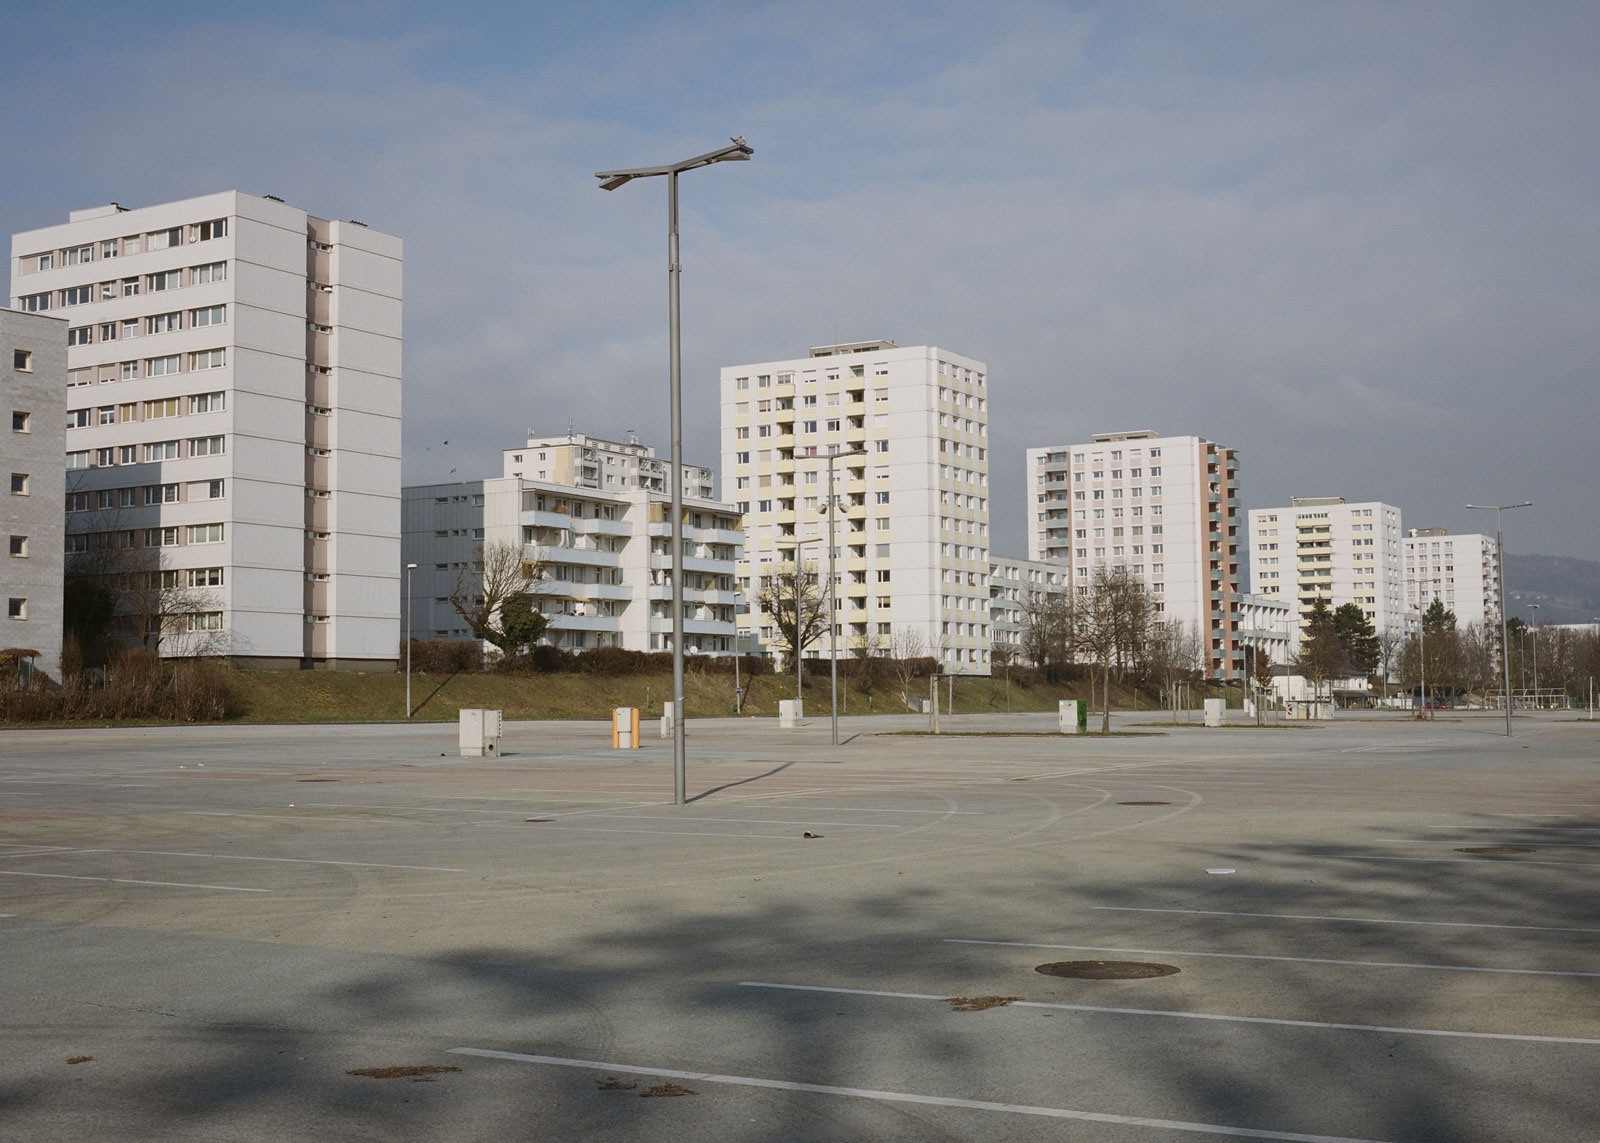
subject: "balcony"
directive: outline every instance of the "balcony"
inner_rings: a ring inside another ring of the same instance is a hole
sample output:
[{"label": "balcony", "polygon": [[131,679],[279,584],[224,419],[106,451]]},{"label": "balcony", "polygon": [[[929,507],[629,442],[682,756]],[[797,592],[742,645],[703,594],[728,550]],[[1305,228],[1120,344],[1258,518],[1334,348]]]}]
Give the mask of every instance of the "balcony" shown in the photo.
[{"label": "balcony", "polygon": [[632,526],[624,521],[595,518],[571,518],[570,527],[575,534],[586,535],[601,535],[619,537],[630,537],[633,533]]},{"label": "balcony", "polygon": [[614,616],[582,615],[558,613],[547,615],[549,629],[559,631],[593,631],[620,632],[620,620]]},{"label": "balcony", "polygon": [[620,556],[614,552],[607,552],[578,547],[559,547],[543,545],[533,545],[524,547],[524,558],[543,563],[562,563],[601,567],[616,568],[620,567]]}]

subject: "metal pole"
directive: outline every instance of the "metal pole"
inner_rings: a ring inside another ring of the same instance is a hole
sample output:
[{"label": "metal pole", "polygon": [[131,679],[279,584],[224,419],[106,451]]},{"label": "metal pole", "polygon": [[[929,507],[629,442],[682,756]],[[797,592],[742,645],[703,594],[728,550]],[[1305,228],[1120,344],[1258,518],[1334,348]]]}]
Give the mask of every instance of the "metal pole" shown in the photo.
[{"label": "metal pole", "polygon": [[678,170],[668,172],[670,373],[671,491],[671,526],[673,697],[674,800],[677,805],[686,805],[684,677],[682,449],[680,290]]},{"label": "metal pole", "polygon": [[1427,706],[1425,664],[1425,621],[1419,619],[1419,675],[1422,707],[1419,717],[1424,719],[1428,717]]},{"label": "metal pole", "polygon": [[829,584],[828,603],[828,633],[830,653],[830,688],[832,745],[838,746],[837,643],[836,629],[837,611],[835,557],[835,464],[838,454],[829,454],[827,458],[828,482],[828,565]]},{"label": "metal pole", "polygon": [[802,560],[803,538],[797,530],[796,534],[794,579],[796,616],[794,636],[792,649],[795,661],[796,697],[797,702],[803,702],[802,655],[803,609],[803,564]]},{"label": "metal pole", "polygon": [[742,691],[740,676],[740,652],[738,634],[736,626],[734,641],[735,672],[736,680],[735,707],[735,714],[740,714]]},{"label": "metal pole", "polygon": [[1533,603],[1530,607],[1533,613],[1534,624],[1532,630],[1532,641],[1533,653],[1532,657],[1533,673],[1534,707],[1539,710],[1540,704],[1538,679],[1537,640],[1537,611],[1540,605]]},{"label": "metal pole", "polygon": [[417,566],[414,562],[407,565],[406,614],[406,718],[412,718],[412,690],[411,686],[412,658],[412,574]]}]

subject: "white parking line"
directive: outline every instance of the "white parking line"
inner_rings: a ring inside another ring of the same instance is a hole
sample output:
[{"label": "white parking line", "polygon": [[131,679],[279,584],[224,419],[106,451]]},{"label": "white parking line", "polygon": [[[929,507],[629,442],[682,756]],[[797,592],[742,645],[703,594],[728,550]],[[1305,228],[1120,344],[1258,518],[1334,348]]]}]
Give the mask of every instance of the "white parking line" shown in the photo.
[{"label": "white parking line", "polygon": [[[551,822],[542,832],[594,832],[658,836],[689,836],[719,838],[746,838],[776,840],[797,840],[801,837],[799,833],[769,834],[709,831],[697,831],[642,829],[635,830],[622,828],[563,825]],[[514,823],[486,822],[478,825],[501,825]],[[796,823],[796,829],[807,823]]]},{"label": "white parking line", "polygon": [[1559,861],[1533,861],[1515,857],[1499,859],[1480,857],[1445,858],[1406,857],[1390,855],[1304,854],[1308,858],[1335,860],[1389,861],[1443,863],[1468,863],[1505,865],[1510,864],[1522,865],[1559,866],[1573,868],[1600,868],[1600,864]]},{"label": "white parking line", "polygon": [[852,1097],[882,1101],[1016,1114],[1057,1119],[1096,1122],[1127,1126],[1147,1126],[1173,1131],[1295,1143],[1378,1143],[1346,1137],[1290,1132],[1121,1115],[980,1100],[702,1072],[463,1047],[449,1049],[451,1054],[526,1063],[648,1076],[679,1080]]},{"label": "white parking line", "polygon": [[185,883],[93,876],[13,871],[0,870],[0,875],[9,876],[61,879],[155,886],[195,888],[226,891],[269,893],[274,891],[269,889],[239,887],[207,884]]},{"label": "white parking line", "polygon": [[1305,920],[1332,921],[1409,926],[1517,930],[1551,932],[1590,933],[1600,932],[1600,928],[1565,927],[1459,922],[1421,921],[1363,917],[1348,917],[1328,915],[1310,915],[1162,908],[1094,906],[1092,910],[1199,915],[1228,916]]},{"label": "white parking line", "polygon": [[942,943],[1029,948],[1108,953],[1252,960],[1368,967],[1381,967],[1495,974],[1599,978],[1600,972],[1580,971],[1524,969],[1315,958],[1272,955],[1088,946],[1028,942],[946,938]]},{"label": "white parking line", "polygon": [[[1160,1017],[1232,1023],[1258,1024],[1318,1029],[1341,1030],[1455,1038],[1586,1045],[1600,1045],[1600,1039],[1524,1034],[1480,1032],[1372,1025],[1204,1013],[1018,1000],[1011,1002],[1010,1007],[1074,1011],[1079,1012]],[[821,986],[742,981],[742,987],[946,1002],[950,997],[935,995]]]},{"label": "white parking line", "polygon": [[416,871],[470,872],[466,869],[453,867],[435,867],[371,862],[255,856],[228,854],[211,854],[176,851],[153,851],[121,849],[98,851],[143,855],[174,856],[229,860],[293,863],[370,868],[381,868]]}]

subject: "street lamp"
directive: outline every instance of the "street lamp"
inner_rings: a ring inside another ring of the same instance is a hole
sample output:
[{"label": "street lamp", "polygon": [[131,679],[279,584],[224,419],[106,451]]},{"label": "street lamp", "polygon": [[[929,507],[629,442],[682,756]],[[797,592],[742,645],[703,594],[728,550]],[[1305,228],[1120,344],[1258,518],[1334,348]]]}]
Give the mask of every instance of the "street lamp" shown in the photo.
[{"label": "street lamp", "polygon": [[1534,708],[1539,710],[1540,704],[1538,679],[1537,640],[1538,625],[1537,620],[1537,611],[1541,605],[1535,603],[1529,605],[1533,613],[1532,636],[1533,657],[1532,655],[1533,674]]},{"label": "street lamp", "polygon": [[1504,571],[1504,556],[1501,514],[1504,510],[1532,506],[1532,502],[1520,502],[1514,504],[1489,506],[1483,505],[1467,505],[1468,510],[1494,510],[1496,514],[1496,535],[1499,582],[1499,601],[1502,637],[1501,643],[1503,674],[1503,686],[1506,709],[1506,737],[1512,736],[1512,718],[1509,667],[1509,647],[1506,610],[1506,587]]},{"label": "street lamp", "polygon": [[412,665],[412,575],[418,565],[414,563],[407,563],[406,569],[406,717],[411,719],[412,713],[411,671]]},{"label": "street lamp", "polygon": [[835,462],[842,456],[864,456],[867,450],[862,447],[841,453],[827,453],[826,458],[828,477],[828,569],[829,581],[828,628],[830,656],[831,726],[833,746],[838,746],[837,645],[837,583],[835,569]]},{"label": "street lamp", "polygon": [[682,561],[683,554],[680,276],[678,210],[678,174],[723,161],[744,161],[754,152],[740,136],[728,146],[680,162],[652,167],[596,172],[600,188],[610,192],[636,178],[667,176],[668,188],[669,359],[671,455],[671,525],[673,697],[673,736],[675,804],[686,804]]}]

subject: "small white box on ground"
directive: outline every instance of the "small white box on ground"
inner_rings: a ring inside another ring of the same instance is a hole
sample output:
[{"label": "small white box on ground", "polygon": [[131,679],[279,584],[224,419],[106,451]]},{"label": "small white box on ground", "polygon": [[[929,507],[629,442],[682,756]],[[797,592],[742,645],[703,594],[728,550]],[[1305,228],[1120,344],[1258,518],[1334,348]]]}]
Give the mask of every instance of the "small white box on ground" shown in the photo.
[{"label": "small white box on ground", "polygon": [[803,717],[803,700],[780,700],[779,709],[780,727],[791,728],[799,725],[800,721]]},{"label": "small white box on ground", "polygon": [[1226,701],[1221,698],[1205,698],[1204,703],[1204,725],[1208,727],[1221,727],[1225,725],[1225,719]]},{"label": "small white box on ground", "polygon": [[1062,734],[1081,734],[1087,731],[1087,703],[1082,700],[1061,700],[1058,704],[1058,713],[1059,729]]},{"label": "small white box on ground", "polygon": [[672,701],[665,701],[662,705],[662,715],[660,719],[660,738],[665,739],[673,736],[676,719],[676,704]]},{"label": "small white box on ground", "polygon": [[465,757],[498,756],[500,752],[501,720],[501,711],[496,709],[464,708],[459,711],[459,734],[460,756]]},{"label": "small white box on ground", "polygon": [[613,708],[612,732],[613,748],[630,749],[637,748],[641,745],[639,732],[640,718],[638,709],[629,707]]}]

